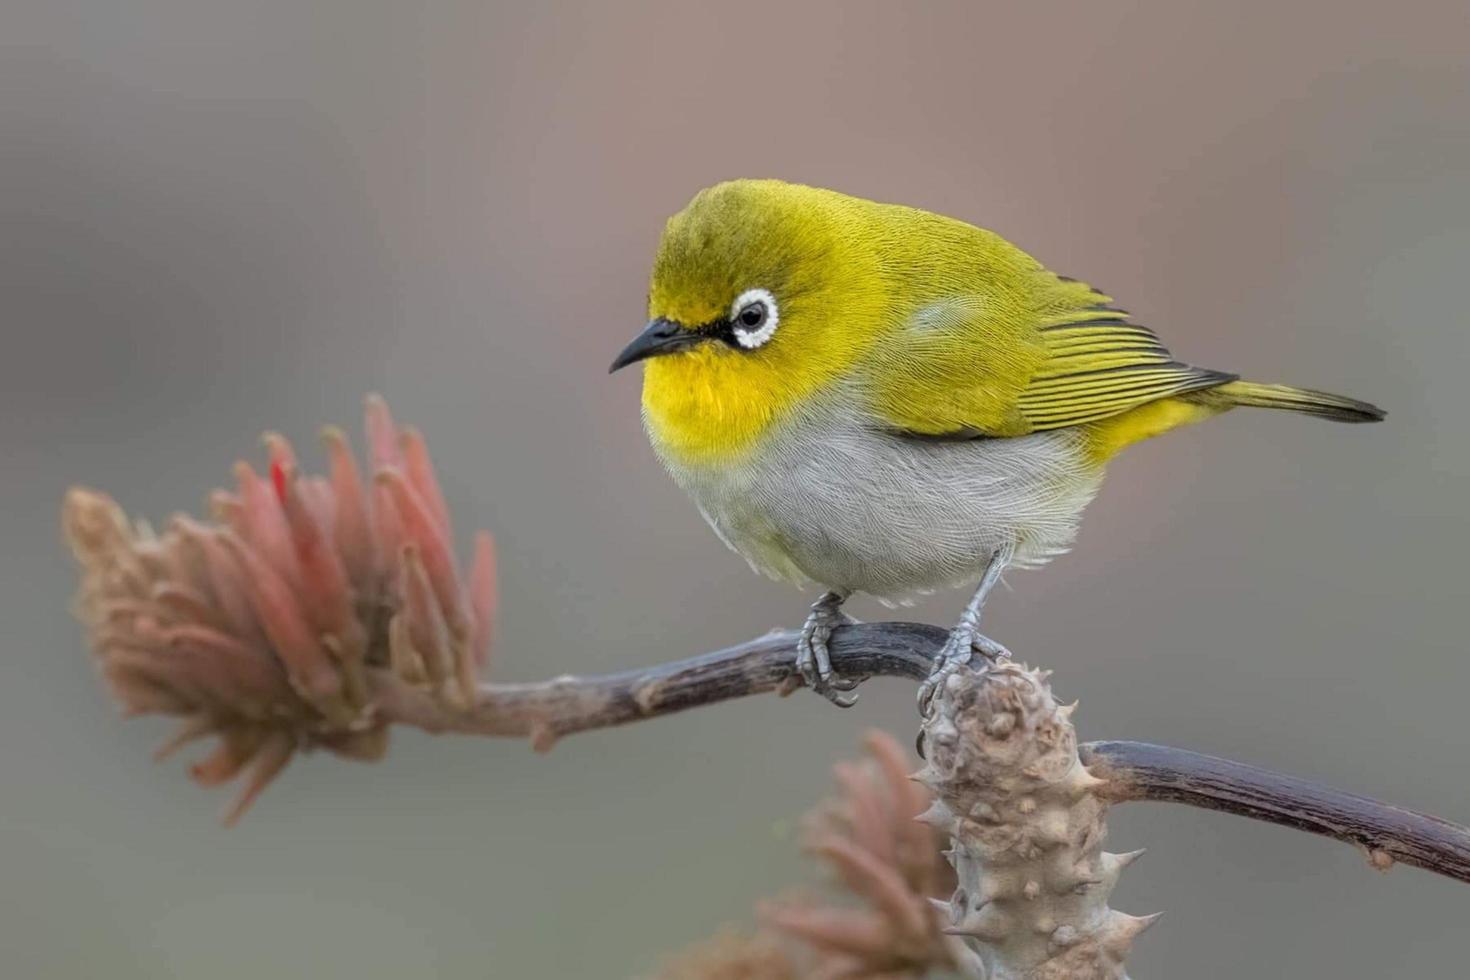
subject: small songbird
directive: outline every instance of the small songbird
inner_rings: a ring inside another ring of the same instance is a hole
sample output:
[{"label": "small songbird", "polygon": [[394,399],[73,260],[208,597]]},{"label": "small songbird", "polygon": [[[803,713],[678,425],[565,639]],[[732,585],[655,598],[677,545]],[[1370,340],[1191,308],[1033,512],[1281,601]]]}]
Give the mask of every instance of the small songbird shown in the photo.
[{"label": "small songbird", "polygon": [[993,659],[1009,654],[978,631],[986,595],[1009,567],[1036,567],[1068,549],[1110,458],[1133,443],[1240,406],[1280,409],[1346,422],[1380,421],[1383,411],[1359,400],[1307,389],[1242,381],[1234,374],[1183,364],[1148,330],[1091,285],[1055,274],[995,233],[937,214],[772,180],[736,180],[705,189],[666,224],[652,270],[647,326],[613,361],[612,370],[646,359],[642,416],[656,454],[723,540],[762,574],[828,589],[812,607],[798,642],[797,665],[808,685],[844,707],[855,682],[833,673],[827,645],[846,598],[858,590],[892,602],[947,586],[979,582],[919,698],[925,711],[937,681],[978,652]]}]

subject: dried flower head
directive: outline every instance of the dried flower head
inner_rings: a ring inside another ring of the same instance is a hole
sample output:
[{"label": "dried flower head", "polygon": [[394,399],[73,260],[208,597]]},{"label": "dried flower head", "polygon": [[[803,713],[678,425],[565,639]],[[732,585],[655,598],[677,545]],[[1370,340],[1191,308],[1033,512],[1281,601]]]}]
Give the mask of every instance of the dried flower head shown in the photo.
[{"label": "dried flower head", "polygon": [[453,550],[448,512],[421,434],[396,426],[382,398],[367,399],[366,422],[373,480],[365,486],[347,439],[338,429],[324,430],[329,476],[303,476],[289,442],[267,433],[268,477],[241,461],[235,467],[236,489],[212,493],[210,524],[178,514],[162,534],[130,521],[106,494],[79,487],[67,491],[62,516],[65,533],[82,571],[75,611],[86,626],[104,677],[127,715],[157,713],[184,717],[181,729],[157,752],[160,758],[202,735],[218,735],[217,749],[190,770],[197,782],[215,786],[245,773],[243,788],[225,816],[234,822],[298,751],[320,746],[343,756],[372,760],[386,751],[386,725],[375,716],[370,672],[385,668],[461,709],[473,704],[479,671],[487,661],[496,594],[493,544],[487,533],[477,534],[469,577],[462,577]]},{"label": "dried flower head", "polygon": [[951,892],[955,880],[941,853],[941,840],[930,827],[915,820],[931,803],[930,793],[910,780],[904,751],[893,737],[875,730],[864,739],[870,758],[860,763],[840,763],[833,769],[842,794],[813,811],[806,820],[805,848],[829,862],[844,887],[863,901],[864,907],[827,906],[812,900],[766,904],[759,912],[765,923],[813,946],[819,957],[812,975],[828,978],[885,978],[920,977],[930,970],[952,968],[954,941],[941,932],[944,923],[934,908],[934,897]]}]

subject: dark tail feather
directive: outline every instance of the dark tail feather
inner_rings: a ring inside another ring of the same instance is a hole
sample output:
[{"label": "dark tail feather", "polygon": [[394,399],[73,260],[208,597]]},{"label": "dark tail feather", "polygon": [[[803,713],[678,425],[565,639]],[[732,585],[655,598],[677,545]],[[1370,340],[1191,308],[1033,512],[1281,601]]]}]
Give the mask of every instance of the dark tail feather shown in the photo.
[{"label": "dark tail feather", "polygon": [[1344,396],[1313,390],[1280,385],[1236,381],[1199,393],[1211,400],[1218,399],[1231,406],[1246,406],[1285,410],[1350,423],[1376,422],[1385,418],[1385,411],[1371,404]]}]

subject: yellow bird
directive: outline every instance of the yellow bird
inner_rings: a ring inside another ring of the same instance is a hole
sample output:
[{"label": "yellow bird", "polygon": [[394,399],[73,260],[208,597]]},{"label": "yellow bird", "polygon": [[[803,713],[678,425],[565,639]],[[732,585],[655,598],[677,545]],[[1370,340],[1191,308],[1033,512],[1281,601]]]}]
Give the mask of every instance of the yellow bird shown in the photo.
[{"label": "yellow bird", "polygon": [[647,359],[642,397],[643,419],[656,454],[723,540],[764,575],[828,589],[812,607],[798,643],[797,665],[810,687],[846,707],[854,682],[833,673],[826,645],[847,597],[858,590],[892,602],[947,586],[979,582],[919,698],[925,710],[937,680],[973,655],[1006,656],[1006,649],[978,632],[982,604],[1006,568],[1038,566],[1068,549],[1110,458],[1130,444],[1242,405],[1280,409],[1346,422],[1378,421],[1385,413],[1368,403],[1313,390],[1254,382],[1177,361],[1153,333],[1088,284],[1058,275],[994,233],[945,216],[773,180],[737,180],[703,190],[666,225],[652,270],[647,327],[614,360],[612,370]]}]

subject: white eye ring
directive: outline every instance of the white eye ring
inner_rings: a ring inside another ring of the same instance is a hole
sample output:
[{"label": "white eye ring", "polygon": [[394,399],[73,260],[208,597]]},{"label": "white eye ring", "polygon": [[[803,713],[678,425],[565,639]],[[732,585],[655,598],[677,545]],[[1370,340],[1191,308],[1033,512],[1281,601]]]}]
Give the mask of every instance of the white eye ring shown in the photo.
[{"label": "white eye ring", "polygon": [[[767,343],[775,333],[779,323],[779,310],[775,299],[771,292],[761,287],[744,290],[734,301],[731,308],[730,319],[734,336],[738,344],[746,350],[753,350]],[[757,303],[764,307],[765,317],[763,321],[754,327],[747,327],[741,323],[741,314],[749,307]]]}]

